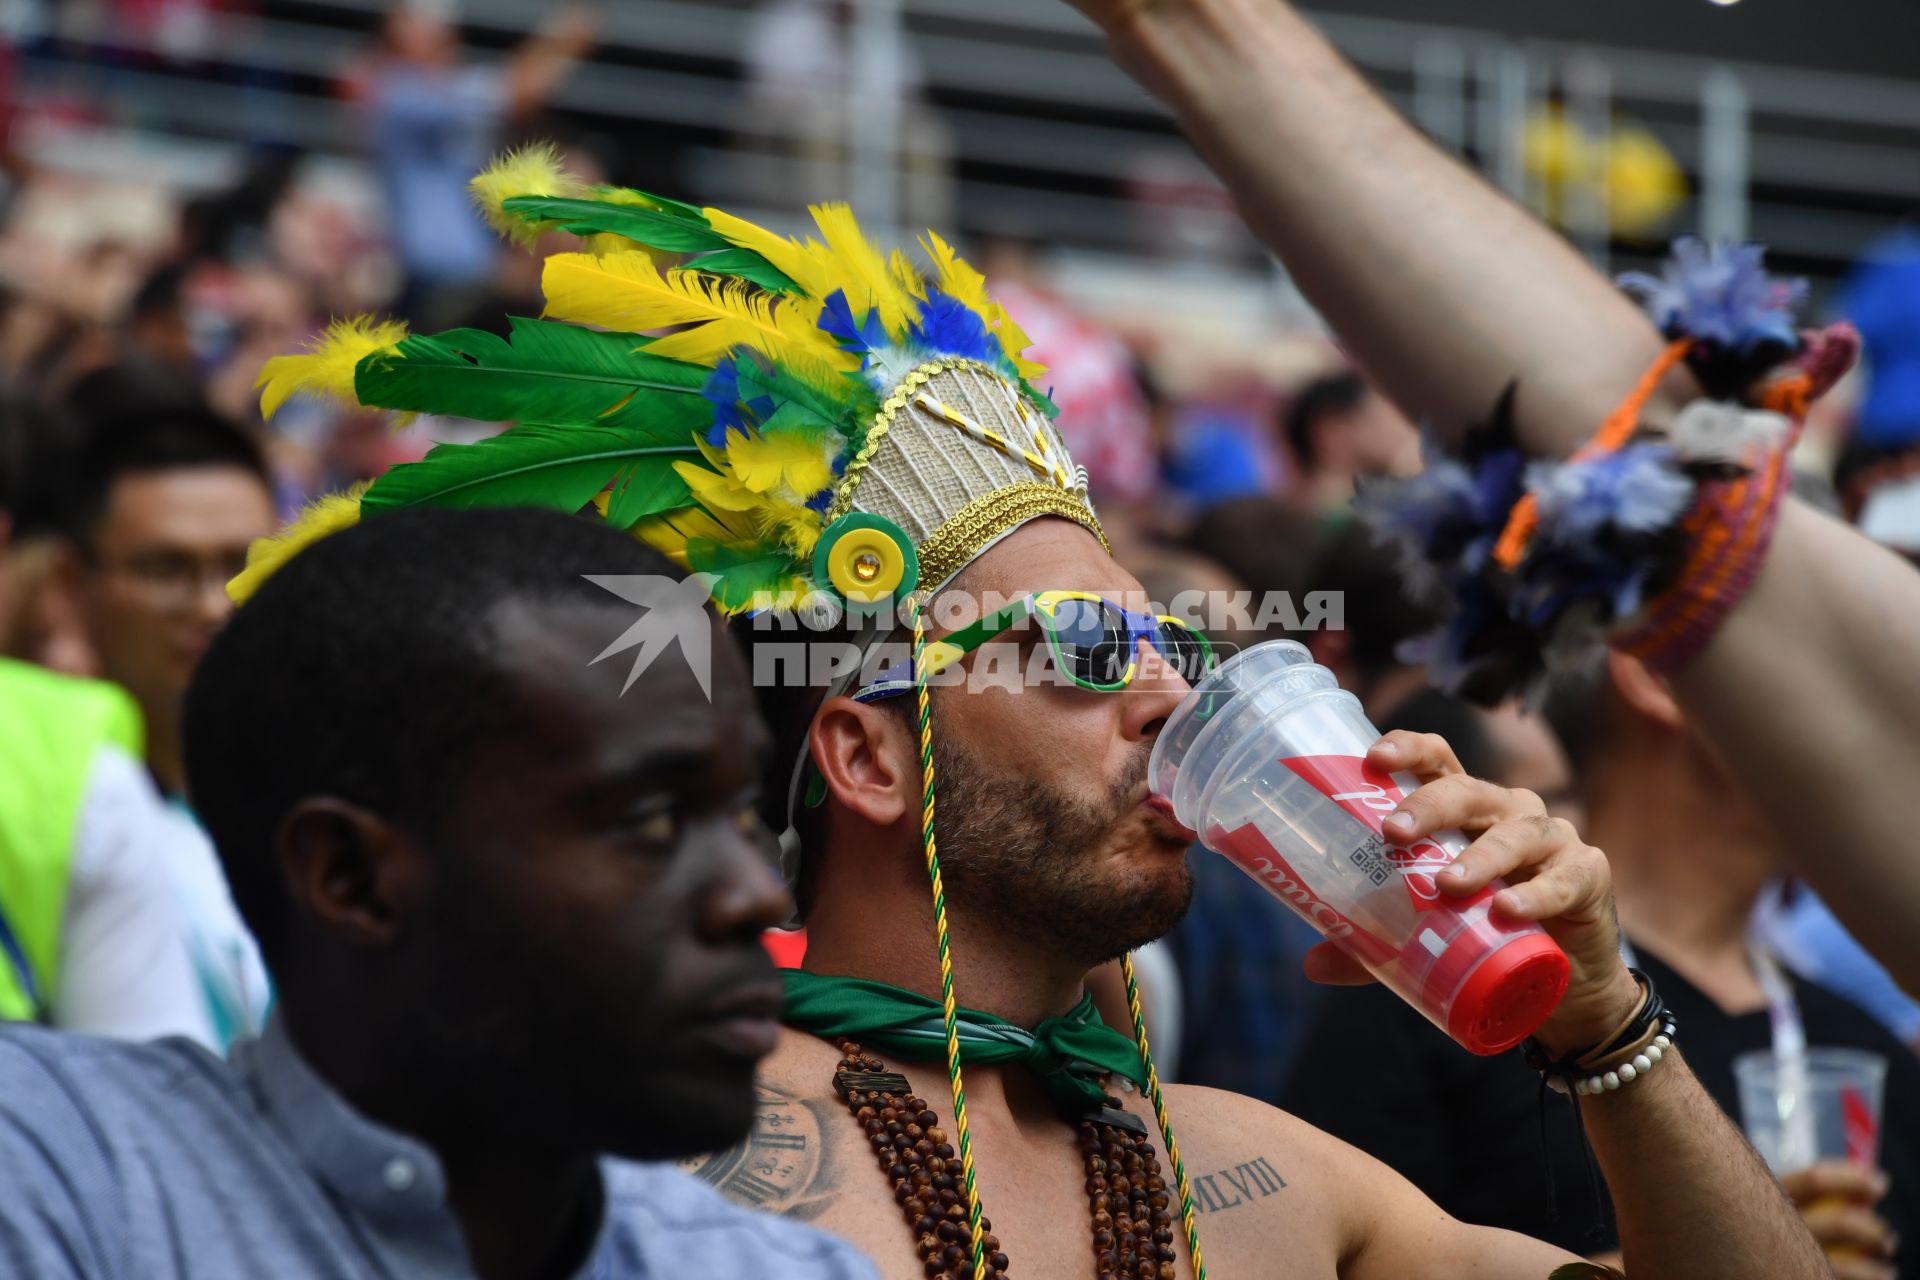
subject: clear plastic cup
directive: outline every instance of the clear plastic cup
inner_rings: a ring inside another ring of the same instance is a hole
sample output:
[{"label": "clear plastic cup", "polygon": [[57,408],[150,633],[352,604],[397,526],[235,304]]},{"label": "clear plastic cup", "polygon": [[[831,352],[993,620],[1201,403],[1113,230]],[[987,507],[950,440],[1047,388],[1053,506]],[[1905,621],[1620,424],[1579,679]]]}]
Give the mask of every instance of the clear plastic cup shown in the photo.
[{"label": "clear plastic cup", "polygon": [[1840,1159],[1871,1167],[1877,1164],[1887,1060],[1880,1054],[1858,1049],[1814,1047],[1797,1058],[1777,1058],[1772,1050],[1751,1051],[1736,1058],[1733,1065],[1745,1134],[1776,1176],[1795,1172],[1822,1160]]},{"label": "clear plastic cup", "polygon": [[1465,1047],[1479,1055],[1504,1051],[1534,1032],[1563,995],[1570,971],[1566,956],[1537,925],[1492,919],[1489,900],[1504,886],[1497,882],[1466,898],[1441,895],[1434,878],[1469,843],[1459,832],[1443,832],[1410,845],[1389,845],[1381,835],[1383,820],[1418,783],[1410,774],[1381,772],[1364,762],[1365,752],[1380,736],[1353,697],[1297,643],[1277,641],[1248,648],[1208,675],[1174,711],[1157,739],[1149,767],[1152,786],[1209,848],[1228,858]]}]

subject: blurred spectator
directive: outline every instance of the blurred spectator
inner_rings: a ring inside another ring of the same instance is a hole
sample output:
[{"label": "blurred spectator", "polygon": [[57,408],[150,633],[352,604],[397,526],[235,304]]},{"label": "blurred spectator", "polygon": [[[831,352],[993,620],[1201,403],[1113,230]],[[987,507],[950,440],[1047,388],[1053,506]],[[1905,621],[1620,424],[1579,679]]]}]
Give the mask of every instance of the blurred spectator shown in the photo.
[{"label": "blurred spectator", "polygon": [[900,216],[905,227],[942,227],[952,223],[951,163],[952,143],[947,129],[926,102],[924,74],[912,45],[898,24],[887,22],[863,31],[854,0],[771,0],[760,7],[746,36],[742,58],[746,81],[739,121],[742,172],[738,183],[754,203],[797,212],[808,204],[854,197],[852,165],[862,119],[890,118],[891,128],[881,130],[896,149]]},{"label": "blurred spectator", "polygon": [[466,183],[487,163],[506,123],[524,118],[547,98],[595,37],[595,23],[583,10],[562,6],[499,67],[463,66],[459,34],[438,7],[415,3],[393,10],[383,26],[379,55],[364,86],[373,159],[388,202],[392,233],[406,281],[398,310],[426,328],[438,328],[469,300],[460,292],[486,288],[496,260],[495,238],[469,202]]},{"label": "blurred spectator", "polygon": [[12,493],[0,493],[5,526],[0,537],[0,654],[65,674],[80,676],[98,676],[98,665],[71,590],[68,549],[59,527],[62,495],[53,480],[72,425],[72,419],[15,389],[0,395],[0,474],[14,477]]},{"label": "blurred spectator", "polygon": [[[1639,967],[1648,973],[1685,1031],[1687,1060],[1707,1090],[1731,1116],[1740,1115],[1731,1062],[1738,1054],[1772,1045],[1767,975],[1778,971],[1749,930],[1755,907],[1783,866],[1780,846],[1674,703],[1666,684],[1632,659],[1617,655],[1587,673],[1558,681],[1548,711],[1576,768],[1590,821],[1584,835],[1610,856],[1620,920]],[[1287,1092],[1288,1109],[1393,1165],[1459,1219],[1512,1229],[1591,1254],[1616,1247],[1611,1214],[1597,1216],[1576,1116],[1556,1097],[1539,1117],[1540,1082],[1516,1055],[1475,1059],[1384,987],[1338,990],[1324,1001]],[[1790,996],[1771,1018],[1799,1017],[1809,1045],[1865,1048],[1890,1059],[1880,1160],[1893,1189],[1879,1210],[1894,1233],[1908,1237],[1920,1211],[1920,1061],[1852,1002],[1799,976],[1788,976]],[[1806,1216],[1817,1237],[1835,1244],[1835,1213],[1815,1208]],[[1899,1274],[1920,1275],[1920,1258],[1906,1254]],[[1541,1181],[1543,1134],[1549,1180]]]},{"label": "blurred spectator", "polygon": [[[165,880],[164,811],[138,761],[139,714],[125,694],[110,685],[60,676],[8,658],[0,660],[0,875],[0,1018],[46,1022],[70,1030],[137,1039],[177,1033],[208,1039],[208,1028]],[[8,588],[8,540],[18,483],[18,416],[0,413],[0,597]]]},{"label": "blurred spectator", "polygon": [[1307,591],[1321,588],[1314,573],[1326,539],[1322,526],[1277,497],[1244,496],[1213,505],[1200,515],[1186,537],[1188,547],[1221,566],[1257,597],[1262,592],[1289,592],[1298,602]]},{"label": "blurred spectator", "polygon": [[1255,443],[1239,423],[1217,415],[1201,413],[1190,417],[1173,433],[1163,454],[1164,482],[1167,489],[1202,512],[1221,503],[1260,494],[1265,488],[1263,462]]},{"label": "blurred spectator", "polygon": [[75,594],[103,675],[132,694],[146,719],[146,764],[170,805],[166,866],[218,1047],[260,1028],[268,1001],[267,981],[256,950],[234,908],[211,846],[187,809],[180,723],[187,684],[198,658],[232,611],[224,586],[243,567],[249,543],[272,532],[275,522],[267,472],[259,451],[245,433],[202,408],[180,405],[130,411],[91,423],[75,463],[68,518]]},{"label": "blurred spectator", "polygon": [[1376,725],[1389,728],[1400,705],[1428,694],[1424,667],[1407,664],[1397,655],[1401,645],[1436,628],[1443,616],[1439,610],[1410,597],[1394,555],[1373,543],[1368,532],[1352,524],[1328,540],[1311,574],[1315,589],[1340,592],[1344,627],[1313,632],[1306,640],[1316,659],[1334,672],[1342,687],[1357,696]]},{"label": "blurred spectator", "polygon": [[[1524,163],[1529,177],[1539,184],[1543,214],[1549,221],[1579,233],[1602,233],[1640,242],[1660,237],[1689,193],[1686,175],[1660,139],[1643,125],[1617,116],[1608,119],[1605,137],[1596,138],[1560,106],[1553,103],[1527,122],[1522,142]],[[1594,206],[1591,216],[1604,219],[1604,226],[1580,226],[1583,198]]]},{"label": "blurred spectator", "polygon": [[1037,271],[1028,242],[1004,236],[986,245],[981,268],[992,283],[993,297],[1032,340],[1025,356],[1046,366],[1042,387],[1062,409],[1057,424],[1072,456],[1091,476],[1096,501],[1143,503],[1154,495],[1159,480],[1148,404],[1134,370],[1134,358],[1120,337],[1094,319],[1083,315],[1047,288]]},{"label": "blurred spectator", "polygon": [[184,790],[179,737],[180,702],[194,664],[231,611],[224,584],[243,567],[249,543],[274,531],[275,521],[267,473],[257,445],[240,429],[188,402],[142,410],[124,406],[114,415],[89,422],[72,468],[66,524],[74,553],[74,587],[104,674],[132,694],[147,721],[149,766],[166,794],[179,796]]},{"label": "blurred spectator", "polygon": [[1293,499],[1302,507],[1331,524],[1343,524],[1351,518],[1349,508],[1357,477],[1418,469],[1418,435],[1410,421],[1356,372],[1342,370],[1314,380],[1301,389],[1287,411],[1283,429],[1299,476]]},{"label": "blurred spectator", "polygon": [[1866,534],[1913,557],[1920,557],[1920,229],[1910,224],[1875,245],[1856,266],[1838,308],[1860,330],[1865,354],[1867,384],[1850,439],[1835,464],[1835,482],[1846,508]]},{"label": "blurred spectator", "polygon": [[1896,1037],[1920,1054],[1920,1004],[1902,990],[1883,967],[1853,938],[1811,890],[1791,878],[1762,896],[1753,924],[1757,937],[1794,971],[1848,998],[1872,1015]]},{"label": "blurred spectator", "polygon": [[1861,444],[1879,448],[1910,447],[1920,442],[1920,227],[1906,226],[1873,246],[1856,267],[1837,308],[1860,331],[1868,369],[1868,388],[1859,410],[1854,433]]}]

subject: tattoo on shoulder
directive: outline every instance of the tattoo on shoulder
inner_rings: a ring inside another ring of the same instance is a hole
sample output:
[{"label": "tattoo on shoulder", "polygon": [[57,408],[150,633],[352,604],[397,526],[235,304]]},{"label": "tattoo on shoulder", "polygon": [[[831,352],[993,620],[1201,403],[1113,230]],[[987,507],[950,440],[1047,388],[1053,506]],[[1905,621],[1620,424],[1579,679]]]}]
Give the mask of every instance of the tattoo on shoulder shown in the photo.
[{"label": "tattoo on shoulder", "polygon": [[1214,1214],[1267,1198],[1287,1187],[1287,1183],[1266,1158],[1260,1157],[1216,1172],[1191,1177],[1191,1184],[1196,1212],[1203,1214]]},{"label": "tattoo on shoulder", "polygon": [[805,1221],[819,1216],[837,1194],[837,1175],[825,1124],[831,1110],[827,1103],[799,1097],[762,1081],[756,1085],[757,1106],[753,1126],[745,1142],[733,1148],[680,1161],[679,1168],[711,1184],[730,1199],[753,1208]]}]

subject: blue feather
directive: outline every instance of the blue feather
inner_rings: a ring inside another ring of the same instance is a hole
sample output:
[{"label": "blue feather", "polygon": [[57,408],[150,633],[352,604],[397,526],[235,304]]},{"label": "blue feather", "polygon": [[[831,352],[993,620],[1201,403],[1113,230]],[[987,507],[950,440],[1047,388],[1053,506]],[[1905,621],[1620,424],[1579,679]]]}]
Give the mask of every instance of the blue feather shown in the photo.
[{"label": "blue feather", "polygon": [[1537,540],[1548,547],[1588,548],[1604,530],[1614,529],[1627,534],[1648,534],[1669,526],[1689,505],[1694,495],[1694,483],[1675,469],[1673,450],[1663,443],[1643,443],[1580,463],[1536,463],[1527,469],[1526,487],[1536,495],[1540,519]]},{"label": "blue feather", "polygon": [[1009,363],[999,339],[988,330],[984,321],[976,311],[946,293],[934,289],[929,292],[918,319],[910,326],[908,340],[935,355],[970,358],[998,367]]},{"label": "blue feather", "polygon": [[845,290],[836,290],[824,300],[823,309],[816,325],[819,329],[835,339],[847,351],[866,357],[888,344],[888,335],[876,309],[869,309],[862,320],[856,320]]},{"label": "blue feather", "polygon": [[746,435],[749,425],[742,415],[739,399],[737,357],[729,356],[718,361],[700,392],[714,407],[714,421],[707,434],[707,443],[724,448],[729,430],[737,430]]},{"label": "blue feather", "polygon": [[739,360],[752,357],[741,353],[724,357],[717,363],[702,389],[702,395],[714,405],[714,421],[707,433],[707,442],[716,447],[725,447],[729,431],[736,431],[745,436],[775,411],[773,399],[764,395],[742,401]]},{"label": "blue feather", "polygon": [[1688,338],[1743,355],[1767,343],[1793,348],[1797,340],[1793,309],[1805,298],[1807,287],[1805,280],[1773,280],[1764,272],[1764,246],[1754,244],[1708,243],[1690,236],[1677,240],[1660,278],[1642,272],[1621,275],[1619,285],[1640,296],[1650,317],[1668,339]]}]

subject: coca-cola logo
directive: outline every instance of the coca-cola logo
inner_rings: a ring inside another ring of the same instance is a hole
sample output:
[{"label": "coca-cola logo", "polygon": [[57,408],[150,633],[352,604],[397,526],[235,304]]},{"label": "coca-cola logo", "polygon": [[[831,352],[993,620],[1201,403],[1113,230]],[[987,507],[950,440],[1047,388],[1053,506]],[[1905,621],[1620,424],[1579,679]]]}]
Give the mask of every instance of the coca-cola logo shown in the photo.
[{"label": "coca-cola logo", "polygon": [[1330,938],[1346,937],[1352,934],[1354,925],[1336,910],[1321,900],[1293,876],[1290,868],[1264,857],[1255,859],[1252,868],[1255,873],[1272,885],[1323,933]]},{"label": "coca-cola logo", "polygon": [[[1391,775],[1359,756],[1318,755],[1286,758],[1281,763],[1374,832],[1382,834],[1384,816],[1396,808],[1407,794]],[[1405,845],[1387,845],[1383,855],[1394,866],[1416,910],[1429,911],[1443,900],[1435,876],[1453,861],[1453,854],[1433,839],[1421,839]],[[1463,907],[1480,900],[1477,896],[1453,904]]]}]

